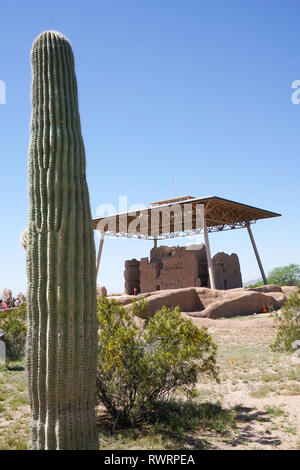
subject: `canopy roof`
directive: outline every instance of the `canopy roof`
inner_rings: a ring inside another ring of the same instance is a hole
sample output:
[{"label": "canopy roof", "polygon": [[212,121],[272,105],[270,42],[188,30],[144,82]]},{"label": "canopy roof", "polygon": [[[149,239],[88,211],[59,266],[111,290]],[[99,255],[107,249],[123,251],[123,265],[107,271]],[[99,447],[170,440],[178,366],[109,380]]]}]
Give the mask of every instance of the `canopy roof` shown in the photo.
[{"label": "canopy roof", "polygon": [[99,230],[107,236],[114,236],[128,238],[153,239],[174,238],[200,233],[203,231],[204,216],[208,232],[228,230],[247,227],[247,225],[255,223],[257,220],[275,217],[279,217],[280,214],[215,196],[196,198],[189,196],[180,197],[151,203],[151,206],[139,211],[113,215],[94,219],[93,222],[95,230]]}]

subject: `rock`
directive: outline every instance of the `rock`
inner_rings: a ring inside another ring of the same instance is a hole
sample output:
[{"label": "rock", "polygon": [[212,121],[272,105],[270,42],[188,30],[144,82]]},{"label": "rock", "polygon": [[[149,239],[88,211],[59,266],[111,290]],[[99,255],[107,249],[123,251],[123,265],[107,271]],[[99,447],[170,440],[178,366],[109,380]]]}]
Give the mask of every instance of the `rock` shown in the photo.
[{"label": "rock", "polygon": [[12,299],[12,291],[10,289],[6,288],[3,290],[2,297],[2,301],[6,301],[10,299]]},{"label": "rock", "polygon": [[107,295],[107,288],[106,290],[105,286],[97,286],[97,297],[104,296],[106,297]]},{"label": "rock", "polygon": [[144,293],[142,294],[134,295],[130,295],[124,294],[126,295],[119,296],[115,299],[122,305],[125,306],[130,304],[134,301],[132,300],[140,300],[144,298],[146,298],[152,295],[154,293]]},{"label": "rock", "polygon": [[248,291],[243,288],[235,288],[237,289],[232,289],[227,291],[223,291],[223,294],[224,298],[235,298],[239,295]]},{"label": "rock", "polygon": [[299,293],[299,289],[298,286],[282,286],[281,288],[284,294],[288,296],[294,293]]},{"label": "rock", "polygon": [[131,303],[132,299],[146,298],[147,302],[148,302],[147,313],[151,316],[158,312],[164,305],[170,308],[174,308],[178,305],[182,311],[189,312],[203,308],[201,304],[195,288],[186,288],[182,289],[176,289],[160,291],[156,291],[147,295],[142,294],[137,296],[132,296],[126,306],[129,307],[129,302]]},{"label": "rock", "polygon": [[275,309],[281,308],[286,301],[288,300],[288,296],[281,292],[271,292],[269,295],[276,300],[278,307],[274,306]]},{"label": "rock", "polygon": [[269,285],[265,285],[254,288],[249,288],[246,290],[250,291],[261,292],[265,293],[274,292],[283,292],[282,288],[279,286],[272,284],[267,284]]},{"label": "rock", "polygon": [[200,303],[203,307],[204,310],[210,303],[223,299],[226,292],[222,290],[212,289],[205,287],[197,287],[196,290],[198,296],[200,301]]},{"label": "rock", "polygon": [[183,312],[188,312],[189,315],[195,317],[207,317],[211,318],[230,317],[262,313],[264,304],[267,312],[269,308],[276,310],[282,307],[291,292],[297,292],[298,288],[293,286],[283,287],[268,285],[270,286],[261,286],[267,292],[260,292],[255,289],[238,288],[227,290],[210,289],[205,287],[174,289],[155,291],[147,293],[143,293],[136,296],[130,296],[126,295],[118,297],[118,301],[128,309],[133,299],[138,300],[144,298],[148,301],[148,314],[150,316],[161,309],[163,305],[173,308],[178,305]]},{"label": "rock", "polygon": [[287,297],[282,293],[277,292],[268,294],[259,292],[243,291],[239,289],[235,289],[235,293],[231,292],[230,295],[211,303],[203,310],[199,312],[189,313],[189,316],[215,318],[240,316],[258,313],[262,313],[264,304],[266,309],[271,308],[275,310],[281,308],[287,299]]}]

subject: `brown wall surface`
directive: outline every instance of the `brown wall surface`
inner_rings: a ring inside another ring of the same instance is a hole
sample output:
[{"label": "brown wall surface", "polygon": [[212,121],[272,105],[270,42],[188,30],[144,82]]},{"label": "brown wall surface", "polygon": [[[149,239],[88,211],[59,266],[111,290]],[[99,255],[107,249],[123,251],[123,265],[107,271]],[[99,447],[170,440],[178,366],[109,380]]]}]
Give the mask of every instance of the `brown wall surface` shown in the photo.
[{"label": "brown wall surface", "polygon": [[[141,293],[170,289],[193,287],[207,287],[209,283],[206,252],[205,246],[203,245],[192,245],[188,247],[171,247],[161,246],[150,251],[150,262],[148,258],[142,258],[140,262],[134,259],[125,262],[125,293],[132,295],[135,287]],[[214,270],[217,289],[229,289],[242,286],[242,281],[238,256],[236,254],[228,255],[224,253],[219,253],[213,257]]]},{"label": "brown wall surface", "polygon": [[138,294],[139,292],[140,294],[140,262],[135,259],[131,259],[133,260],[129,260],[125,261],[125,269],[124,273],[125,283],[125,293],[129,295],[133,295],[134,293],[134,289],[136,289]]},{"label": "brown wall surface", "polygon": [[242,287],[242,278],[240,268],[239,259],[237,255],[233,254],[229,255],[223,252],[221,252],[216,254],[213,258],[213,265],[216,287],[216,289],[226,290],[235,288]]}]

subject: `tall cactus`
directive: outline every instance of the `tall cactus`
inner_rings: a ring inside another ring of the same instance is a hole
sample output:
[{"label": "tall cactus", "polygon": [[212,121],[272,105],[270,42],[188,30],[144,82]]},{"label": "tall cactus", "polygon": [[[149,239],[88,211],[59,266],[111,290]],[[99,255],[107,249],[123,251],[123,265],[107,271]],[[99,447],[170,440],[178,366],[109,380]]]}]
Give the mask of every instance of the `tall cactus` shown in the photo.
[{"label": "tall cactus", "polygon": [[78,103],[77,86],[72,49],[68,40],[59,32],[47,31],[38,36],[33,44],[31,55],[33,77],[32,90],[31,138],[29,150],[29,199],[30,203],[27,248],[28,302],[28,331],[26,357],[27,379],[32,417],[30,429],[30,449],[96,449],[98,445],[95,420],[95,385],[97,354],[96,284],[95,263],[95,253],[89,197],[85,173],[85,154],[81,131]]}]

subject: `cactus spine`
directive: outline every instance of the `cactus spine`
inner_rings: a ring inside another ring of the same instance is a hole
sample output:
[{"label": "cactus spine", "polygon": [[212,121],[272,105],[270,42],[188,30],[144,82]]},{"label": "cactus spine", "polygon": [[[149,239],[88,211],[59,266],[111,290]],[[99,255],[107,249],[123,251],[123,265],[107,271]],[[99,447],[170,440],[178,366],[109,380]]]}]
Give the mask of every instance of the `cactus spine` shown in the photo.
[{"label": "cactus spine", "polygon": [[32,102],[31,135],[29,151],[29,197],[30,205],[27,250],[28,302],[28,331],[26,357],[27,379],[32,417],[30,429],[30,449],[96,449],[98,445],[95,421],[95,385],[97,354],[96,284],[94,240],[88,190],[85,173],[85,154],[81,131],[78,103],[77,86],[72,49],[68,40],[59,32],[47,31],[38,36],[32,46],[31,57],[33,78],[32,83]]}]

